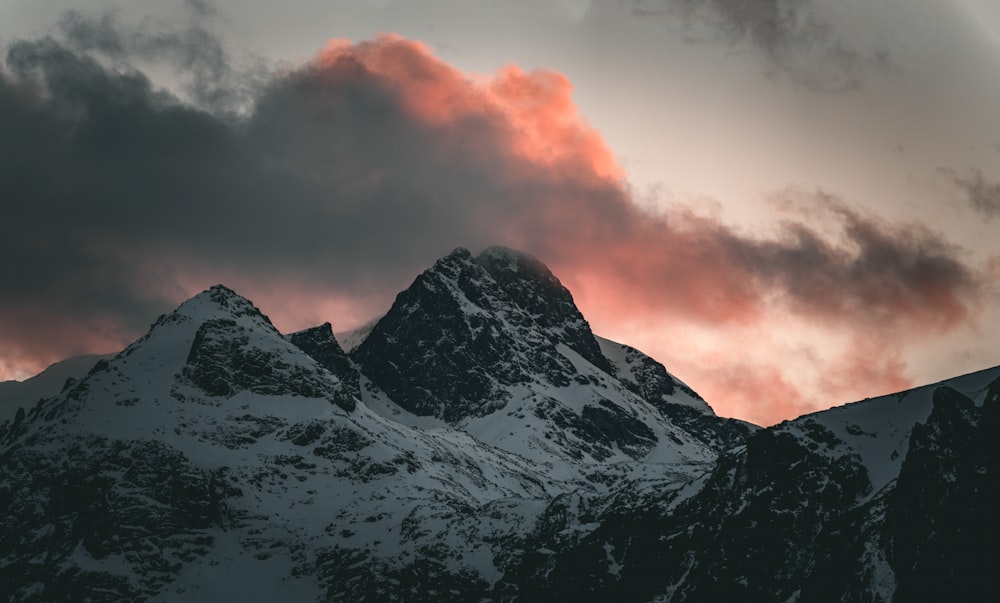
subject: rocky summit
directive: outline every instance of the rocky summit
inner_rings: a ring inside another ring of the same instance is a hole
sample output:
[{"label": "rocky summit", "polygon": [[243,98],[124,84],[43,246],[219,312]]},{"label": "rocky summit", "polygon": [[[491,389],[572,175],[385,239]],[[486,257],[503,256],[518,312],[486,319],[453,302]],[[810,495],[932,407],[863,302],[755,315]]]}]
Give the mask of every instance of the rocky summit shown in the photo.
[{"label": "rocky summit", "polygon": [[543,263],[526,254],[497,246],[478,255],[458,248],[417,277],[380,320],[338,342],[329,323],[284,335],[248,300],[220,284],[158,319],[143,337],[64,386],[61,392],[20,408],[0,429],[0,600],[19,601],[785,601],[794,602],[993,601],[1000,598],[996,577],[997,446],[1000,366],[885,397],[849,404],[766,428],[716,416],[707,402],[655,360],[630,346],[595,336],[567,290]]}]

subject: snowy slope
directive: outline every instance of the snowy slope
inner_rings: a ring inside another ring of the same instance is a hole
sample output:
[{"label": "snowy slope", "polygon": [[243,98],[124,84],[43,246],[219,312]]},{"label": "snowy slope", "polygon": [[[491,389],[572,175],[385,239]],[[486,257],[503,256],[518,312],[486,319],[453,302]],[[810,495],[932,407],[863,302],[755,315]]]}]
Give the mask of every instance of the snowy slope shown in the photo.
[{"label": "snowy slope", "polygon": [[714,411],[695,391],[672,375],[658,362],[633,347],[600,337],[596,337],[602,352],[615,368],[619,380],[633,391],[640,394],[643,398],[657,404],[671,404],[688,406],[703,414],[714,415]]},{"label": "snowy slope", "polygon": [[[218,576],[252,574],[268,583],[274,596],[337,595],[355,598],[394,574],[399,582],[416,564],[422,568],[421,581],[456,582],[462,590],[487,588],[503,574],[494,561],[505,541],[524,537],[553,496],[573,490],[580,472],[537,466],[534,458],[497,448],[445,423],[417,425],[388,416],[396,405],[366,379],[358,378],[359,390],[348,386],[350,367],[316,360],[329,326],[283,337],[251,303],[219,285],[189,300],[154,324],[149,333],[110,360],[99,363],[86,378],[63,394],[35,408],[6,434],[2,482],[12,510],[3,521],[7,533],[34,534],[33,539],[2,548],[3,563],[25,577],[14,597],[39,601],[95,586],[125,598],[156,594],[165,600],[207,599],[218,589]],[[65,569],[52,583],[32,561],[43,551],[51,563]],[[67,502],[55,495],[67,483],[80,490]],[[361,394],[345,403],[345,392]],[[344,572],[345,562],[357,570]]]},{"label": "snowy slope", "polygon": [[894,395],[816,413],[767,429],[716,416],[703,400],[654,360],[634,349],[593,335],[565,287],[535,258],[500,247],[476,256],[458,249],[420,276],[384,317],[339,343],[329,323],[283,336],[251,302],[218,285],[157,320],[146,335],[69,387],[0,428],[0,601],[99,600],[200,601],[238,599],[342,601],[597,600],[889,601],[931,592],[935,600],[993,600],[998,590],[987,568],[996,555],[997,457],[993,440],[1000,425],[1000,367]]},{"label": "snowy slope", "polygon": [[936,383],[889,395],[853,403],[807,415],[781,424],[774,430],[779,433],[788,433],[816,443],[815,450],[835,459],[855,455],[865,469],[872,486],[871,496],[877,494],[899,475],[903,460],[906,456],[912,431],[915,425],[926,422],[933,408],[934,392],[942,387],[948,387],[968,397],[979,406],[983,404],[990,384],[1000,378],[1000,368],[991,368]]},{"label": "snowy slope", "polygon": [[993,566],[998,555],[996,509],[1000,502],[1000,458],[995,440],[1000,424],[1000,366],[890,396],[867,400],[803,417],[753,434],[744,443],[721,454],[711,470],[693,481],[631,487],[606,502],[587,521],[596,525],[576,540],[542,533],[537,546],[552,553],[525,557],[508,575],[527,600],[731,601],[787,601],[794,602],[995,600],[1000,589]]},{"label": "snowy slope", "polygon": [[0,423],[14,418],[18,408],[23,407],[27,410],[39,400],[58,394],[66,384],[68,379],[80,379],[100,360],[110,358],[112,355],[84,355],[70,358],[53,364],[37,375],[22,381],[8,381],[0,382]]},{"label": "snowy slope", "polygon": [[[353,563],[401,565],[426,555],[421,549],[434,544],[441,573],[468,571],[489,577],[490,541],[523,524],[521,516],[535,511],[547,496],[545,487],[522,459],[495,451],[453,429],[424,433],[373,413],[359,400],[351,413],[336,403],[342,384],[333,374],[279,334],[251,304],[223,287],[212,288],[160,319],[147,335],[96,370],[61,398],[42,405],[14,430],[4,482],[13,500],[5,528],[11,533],[25,532],[21,525],[54,516],[74,530],[89,531],[78,513],[60,514],[61,502],[43,494],[52,488],[10,487],[29,477],[16,471],[24,462],[59,474],[56,481],[84,479],[59,459],[74,458],[106,478],[86,496],[105,499],[108,518],[123,517],[141,499],[168,505],[173,493],[158,491],[158,480],[202,495],[189,494],[193,509],[184,526],[160,525],[158,553],[145,550],[133,526],[116,526],[91,541],[54,543],[60,530],[43,531],[31,547],[6,552],[5,566],[30,567],[35,551],[42,550],[74,576],[99,569],[126,578],[122,584],[105,584],[123,596],[156,592],[179,597],[208,596],[217,577],[206,568],[220,567],[233,572],[301,574],[303,564],[317,568],[311,577],[287,583],[293,593],[315,583],[327,588],[349,588],[325,579],[340,574],[333,560],[317,557],[323,551],[350,554]],[[501,519],[497,526],[467,524],[486,505]],[[36,582],[17,594],[29,601]],[[171,569],[157,574],[149,568],[164,563]],[[470,529],[483,534],[481,539],[466,538]],[[45,600],[56,586],[38,595]]]},{"label": "snowy slope", "polygon": [[696,465],[710,463],[731,441],[705,436],[705,423],[741,442],[753,428],[717,418],[705,402],[653,360],[631,348],[596,338],[566,289],[552,273],[534,257],[507,248],[493,247],[476,256],[464,249],[455,250],[419,276],[355,347],[352,356],[364,373],[411,416],[434,417],[468,433],[484,443],[528,459],[552,481],[575,481],[583,488],[605,490],[629,475],[664,472],[662,465]]}]

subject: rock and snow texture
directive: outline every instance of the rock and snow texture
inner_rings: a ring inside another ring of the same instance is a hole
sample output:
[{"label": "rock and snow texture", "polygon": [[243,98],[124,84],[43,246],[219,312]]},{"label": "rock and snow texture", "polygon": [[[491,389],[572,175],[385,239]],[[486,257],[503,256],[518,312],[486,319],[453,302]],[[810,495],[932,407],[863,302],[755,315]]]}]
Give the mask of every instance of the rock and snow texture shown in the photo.
[{"label": "rock and snow texture", "polygon": [[526,559],[521,572],[511,572],[512,580],[531,589],[521,591],[528,600],[614,599],[641,601],[994,601],[1000,590],[993,567],[997,559],[996,508],[1000,501],[997,476],[997,418],[1000,411],[1000,366],[910,391],[827,410],[756,432],[742,445],[723,453],[711,472],[681,489],[664,488],[634,500],[612,501],[595,529],[576,542],[542,545],[554,554]]},{"label": "rock and snow texture", "polygon": [[70,358],[53,364],[37,375],[22,381],[0,381],[0,423],[14,418],[19,408],[29,408],[39,400],[56,395],[70,384],[80,379],[100,360],[110,358],[110,355],[84,355]]},{"label": "rock and snow texture", "polygon": [[379,320],[353,354],[363,372],[404,408],[415,414],[435,416],[450,423],[469,417],[484,416],[502,409],[510,399],[509,387],[535,383],[564,387],[570,385],[577,373],[571,359],[559,349],[561,345],[597,367],[611,370],[585,320],[578,311],[569,293],[541,263],[527,255],[494,247],[474,259],[466,249],[457,249],[419,276],[409,289],[400,293],[389,312]]},{"label": "rock and snow texture", "polygon": [[[5,503],[4,533],[19,535],[1,544],[6,594],[16,600],[73,600],[98,591],[111,600],[153,597],[185,600],[218,590],[216,568],[278,576],[272,589],[287,581],[291,593],[312,585],[313,598],[357,597],[380,586],[371,582],[420,562],[424,577],[478,584],[491,576],[492,542],[518,530],[547,497],[545,487],[522,458],[497,452],[459,431],[425,432],[392,422],[368,410],[358,398],[357,376],[325,327],[284,338],[251,303],[220,286],[201,294],[157,321],[148,334],[110,361],[99,363],[89,376],[62,397],[43,402],[6,428],[0,478],[0,499]],[[343,574],[344,565],[368,568],[358,576]],[[481,511],[498,518],[492,523],[477,520]]]},{"label": "rock and snow texture", "polygon": [[[704,438],[704,431],[714,428],[740,442],[753,428],[718,418],[694,392],[669,375],[661,365],[637,351],[594,336],[568,291],[538,259],[509,249],[493,247],[475,257],[466,249],[457,249],[416,278],[351,353],[361,371],[398,404],[414,415],[435,417],[499,449],[524,456],[546,470],[549,480],[577,479],[606,488],[618,477],[648,468],[652,463],[675,464],[712,462],[723,446],[720,437]],[[710,426],[694,430],[696,419]]]},{"label": "rock and snow texture", "polygon": [[417,278],[386,315],[340,346],[329,324],[283,336],[251,302],[218,285],[157,320],[146,335],[54,396],[29,405],[0,429],[0,601],[106,600],[204,601],[225,598],[308,601],[630,600],[905,601],[922,592],[965,600],[995,599],[995,541],[997,408],[1000,404],[1000,368],[819,413],[767,429],[716,416],[702,399],[657,362],[633,348],[594,336],[566,290],[539,261],[508,249],[492,248],[477,256],[458,249]]}]

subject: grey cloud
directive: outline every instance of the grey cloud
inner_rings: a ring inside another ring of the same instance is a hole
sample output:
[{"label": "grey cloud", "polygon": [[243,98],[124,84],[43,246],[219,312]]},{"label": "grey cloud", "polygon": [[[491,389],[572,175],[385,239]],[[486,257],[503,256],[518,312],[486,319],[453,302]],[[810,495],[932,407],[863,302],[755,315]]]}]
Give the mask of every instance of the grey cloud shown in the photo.
[{"label": "grey cloud", "polygon": [[[290,298],[302,291],[332,295],[345,292],[386,303],[420,270],[456,246],[479,248],[498,243],[521,247],[562,269],[593,275],[626,300],[697,321],[720,322],[733,307],[758,305],[776,291],[792,311],[872,326],[867,316],[892,316],[893,325],[925,319],[942,309],[959,321],[975,294],[976,272],[959,261],[957,251],[930,231],[882,223],[827,198],[847,243],[835,246],[798,220],[788,223],[783,240],[758,239],[737,233],[714,220],[665,218],[640,211],[620,184],[595,179],[575,165],[549,167],[529,161],[512,149],[512,129],[502,111],[485,108],[436,124],[412,117],[393,82],[350,58],[273,74],[254,88],[252,108],[239,115],[208,104],[187,103],[157,88],[127,61],[143,45],[115,20],[68,16],[65,37],[14,42],[0,74],[0,204],[0,256],[18,260],[0,263],[0,354],[57,358],[72,352],[99,351],[94,344],[136,336],[158,313],[173,306],[195,278],[286,286]],[[181,64],[188,59],[216,65],[216,53],[166,54]],[[109,67],[94,54],[115,54],[119,64]]]},{"label": "grey cloud", "polygon": [[509,199],[537,200],[540,193],[507,186],[500,175],[511,158],[490,142],[498,125],[487,122],[463,124],[462,129],[480,153],[451,148],[438,131],[406,117],[394,92],[360,65],[342,64],[323,71],[311,67],[273,78],[257,92],[253,113],[239,118],[190,105],[155,89],[143,73],[125,68],[110,69],[82,49],[81,37],[92,41],[93,50],[132,47],[114,42],[130,35],[112,20],[93,22],[74,16],[72,22],[97,26],[71,43],[50,38],[12,43],[6,58],[7,73],[0,72],[0,128],[5,132],[0,154],[0,191],[5,219],[0,222],[0,254],[17,262],[4,262],[0,272],[3,312],[0,339],[30,345],[59,338],[41,337],[27,325],[70,323],[105,325],[133,334],[176,301],[177,284],[170,274],[194,272],[305,284],[326,291],[343,290],[391,297],[420,269],[455,246],[492,242],[480,210],[484,203]]},{"label": "grey cloud", "polygon": [[678,17],[693,31],[701,33],[707,32],[717,40],[733,45],[746,43],[759,49],[768,62],[769,70],[813,91],[823,93],[842,92],[858,88],[869,75],[886,70],[890,64],[888,52],[883,50],[870,51],[857,49],[843,39],[831,24],[820,18],[809,0],[639,0],[633,4],[633,12],[639,16]]},{"label": "grey cloud", "polygon": [[793,210],[776,235],[763,237],[733,229],[716,220],[679,207],[662,219],[637,215],[622,220],[625,237],[609,233],[595,236],[575,250],[584,256],[587,246],[602,250],[591,254],[579,269],[590,270],[606,256],[627,259],[604,267],[607,282],[624,291],[615,307],[616,311],[668,315],[712,325],[755,322],[768,307],[810,320],[843,333],[859,333],[897,343],[909,337],[941,332],[975,321],[979,302],[987,295],[986,272],[963,261],[963,251],[940,234],[919,223],[892,223],[854,208],[838,198],[820,191],[809,193],[792,190],[776,194]]},{"label": "grey cloud", "polygon": [[951,181],[956,186],[963,191],[967,202],[971,208],[988,219],[1000,215],[1000,181],[992,181],[985,176],[981,170],[977,169],[970,170],[966,176],[960,176],[954,170],[946,169],[942,171]]},{"label": "grey cloud", "polygon": [[944,329],[966,320],[971,309],[966,303],[980,295],[981,274],[961,261],[961,249],[922,224],[893,224],[854,209],[837,197],[818,191],[809,195],[791,192],[782,193],[794,204],[825,213],[839,228],[839,238],[833,242],[802,222],[786,223],[784,241],[737,241],[737,251],[749,264],[749,269],[777,285],[801,312],[836,322],[855,321],[876,330],[901,326],[921,325],[924,329]]},{"label": "grey cloud", "polygon": [[203,0],[188,0],[185,4],[185,22],[171,21],[162,22],[147,20],[137,24],[123,24],[116,12],[90,13],[68,10],[57,23],[62,43],[70,50],[101,55],[126,68],[136,59],[164,64],[172,68],[184,91],[197,105],[217,111],[237,111],[248,106],[255,89],[267,75],[267,67],[262,59],[249,56],[238,62],[228,53],[212,28],[216,13],[213,5]]}]

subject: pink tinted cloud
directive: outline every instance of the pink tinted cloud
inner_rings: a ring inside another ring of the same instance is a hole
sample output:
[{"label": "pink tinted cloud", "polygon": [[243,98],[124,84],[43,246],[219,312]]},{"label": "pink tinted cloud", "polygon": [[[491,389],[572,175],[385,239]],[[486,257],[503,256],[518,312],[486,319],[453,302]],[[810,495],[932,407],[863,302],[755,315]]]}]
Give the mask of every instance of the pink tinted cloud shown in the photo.
[{"label": "pink tinted cloud", "polygon": [[[117,213],[109,210],[91,225],[85,211],[68,231],[85,240],[90,236],[130,263],[122,269],[124,288],[149,265],[171,264],[177,292],[160,294],[165,306],[217,281],[227,282],[255,301],[284,330],[303,328],[305,320],[330,320],[338,330],[376,312],[417,272],[451,247],[505,244],[534,253],[565,281],[599,334],[644,324],[657,328],[641,346],[678,372],[672,360],[691,372],[678,374],[706,396],[720,414],[771,423],[813,408],[818,392],[835,398],[908,386],[902,351],[976,320],[984,289],[984,272],[963,262],[960,250],[923,224],[889,222],[820,191],[782,195],[792,214],[770,234],[746,233],[682,205],[658,212],[641,207],[632,198],[624,172],[600,134],[583,119],[573,101],[571,82],[560,73],[507,66],[492,74],[467,75],[433,55],[426,45],[391,34],[365,42],[331,41],[310,64],[277,75],[259,93],[253,112],[237,125],[201,112],[182,128],[165,128],[154,100],[139,126],[112,130],[125,137],[149,122],[173,134],[179,152],[148,164],[142,190],[173,190],[176,172],[160,173],[148,166],[181,165],[194,188],[150,202],[163,219],[131,222],[111,237],[106,232]],[[733,329],[758,329],[779,335],[791,328],[786,317],[861,344],[828,355],[807,376],[789,366],[783,348],[750,342],[724,343]],[[79,333],[64,328],[45,341],[26,331],[12,334],[9,357],[42,360],[116,340],[123,346],[135,330],[93,321]],[[717,344],[706,353],[673,334],[691,323],[712,334]],[[190,167],[185,137],[213,133],[213,148]],[[104,86],[119,81],[94,66]],[[85,164],[83,186],[93,185],[91,166]],[[97,191],[92,199],[114,198],[116,191]],[[175,219],[176,213],[198,215],[197,221]],[[91,156],[75,148],[66,157]],[[49,232],[41,216],[36,232]],[[73,318],[50,320],[64,326]]]},{"label": "pink tinted cloud", "polygon": [[[891,223],[822,192],[789,194],[785,202],[807,216],[787,219],[775,237],[756,236],[736,231],[717,220],[680,206],[659,215],[640,208],[630,198],[623,171],[599,134],[583,121],[571,97],[571,85],[563,75],[541,71],[526,74],[514,65],[489,76],[468,77],[432,55],[426,46],[393,35],[360,44],[331,43],[317,61],[325,69],[348,60],[377,75],[399,94],[412,117],[440,129],[442,140],[460,145],[485,146],[504,160],[495,167],[506,187],[531,191],[526,201],[500,201],[504,215],[495,220],[487,235],[541,255],[577,294],[584,311],[599,327],[614,329],[615,322],[667,324],[693,321],[726,330],[726,325],[756,325],[782,330],[781,311],[808,319],[840,333],[853,333],[855,343],[829,366],[817,367],[816,383],[833,397],[862,392],[885,392],[910,386],[899,350],[932,334],[947,331],[972,319],[980,285],[977,271],[961,263],[959,249],[921,223]],[[808,397],[780,367],[780,360],[746,363],[734,358],[704,357],[699,362],[722,369],[702,372],[703,389],[723,414],[736,414],[768,424],[808,409]],[[485,203],[473,210],[495,218],[497,207]],[[473,130],[472,121],[487,122],[491,127]]]},{"label": "pink tinted cloud", "polygon": [[572,167],[576,177],[621,180],[625,174],[598,132],[585,123],[572,99],[572,84],[565,75],[542,69],[527,73],[513,63],[490,75],[468,76],[434,56],[428,45],[393,34],[382,34],[374,40],[357,43],[339,39],[331,40],[314,61],[322,74],[335,78],[352,69],[360,68],[376,76],[397,94],[404,108],[416,118],[454,133],[462,130],[453,126],[478,119],[489,120],[495,127],[490,134],[501,134],[504,151],[551,170]]}]

